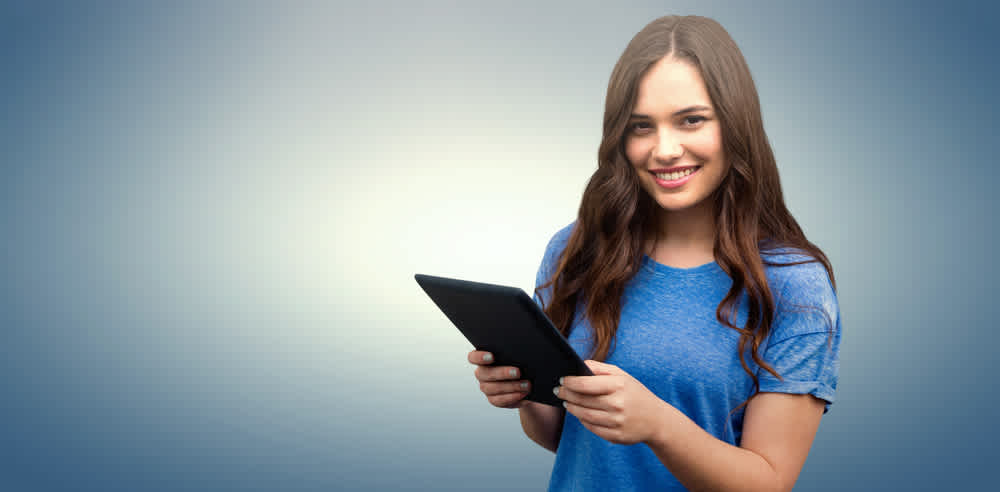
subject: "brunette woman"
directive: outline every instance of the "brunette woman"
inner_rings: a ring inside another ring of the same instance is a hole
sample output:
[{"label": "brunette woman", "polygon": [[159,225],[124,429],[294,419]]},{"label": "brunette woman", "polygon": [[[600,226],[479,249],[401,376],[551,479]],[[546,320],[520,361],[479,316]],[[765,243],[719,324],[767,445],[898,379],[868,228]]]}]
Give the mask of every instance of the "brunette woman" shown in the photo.
[{"label": "brunette woman", "polygon": [[552,236],[538,272],[534,297],[596,375],[565,378],[553,391],[565,402],[562,408],[522,400],[530,388],[515,366],[493,367],[491,354],[473,350],[469,355],[482,391],[494,406],[519,409],[523,431],[536,443],[556,453],[549,490],[716,490],[791,491],[803,466],[822,417],[834,400],[838,369],[840,319],[832,267],[823,252],[808,240],[784,203],[775,159],[763,127],[757,92],[745,60],[733,40],[718,23],[708,18],[667,16],[651,22],[633,38],[613,69],[607,92],[598,166],[583,194],[577,218]]}]

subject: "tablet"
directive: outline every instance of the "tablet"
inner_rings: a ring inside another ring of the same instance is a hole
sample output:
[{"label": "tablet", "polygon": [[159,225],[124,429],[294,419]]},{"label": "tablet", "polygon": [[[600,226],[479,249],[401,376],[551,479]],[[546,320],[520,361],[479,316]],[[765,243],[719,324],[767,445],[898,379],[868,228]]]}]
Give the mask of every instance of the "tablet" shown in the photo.
[{"label": "tablet", "polygon": [[521,369],[521,378],[531,381],[531,390],[524,399],[561,407],[563,402],[553,394],[552,389],[557,386],[559,377],[571,375],[594,375],[532,298],[520,288],[419,274],[414,278],[433,301],[472,344],[476,349],[491,352],[495,358],[491,366],[513,366]]}]

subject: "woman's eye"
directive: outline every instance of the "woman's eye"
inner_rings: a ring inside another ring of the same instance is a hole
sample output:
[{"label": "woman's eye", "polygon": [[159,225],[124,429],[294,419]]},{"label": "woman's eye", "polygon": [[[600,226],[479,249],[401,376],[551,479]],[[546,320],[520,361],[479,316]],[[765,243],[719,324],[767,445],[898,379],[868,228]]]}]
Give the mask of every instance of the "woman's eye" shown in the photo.
[{"label": "woman's eye", "polygon": [[702,116],[689,116],[684,118],[684,122],[689,126],[694,126],[701,122],[706,120],[706,118]]},{"label": "woman's eye", "polygon": [[647,122],[637,122],[629,125],[629,130],[633,132],[639,132],[650,128],[650,124]]}]

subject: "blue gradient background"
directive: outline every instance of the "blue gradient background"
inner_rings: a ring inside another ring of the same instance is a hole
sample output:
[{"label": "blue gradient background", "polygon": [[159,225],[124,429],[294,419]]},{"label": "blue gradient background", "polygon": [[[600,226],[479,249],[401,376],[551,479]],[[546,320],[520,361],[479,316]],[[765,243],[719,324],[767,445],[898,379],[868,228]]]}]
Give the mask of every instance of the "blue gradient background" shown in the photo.
[{"label": "blue gradient background", "polygon": [[999,273],[987,246],[997,240],[994,155],[985,143],[995,137],[996,11],[964,2],[811,3],[691,1],[496,5],[492,2],[271,4],[243,3],[30,3],[0,6],[2,177],[0,181],[0,451],[0,490],[536,490],[545,488],[554,457],[521,434],[516,412],[492,408],[479,393],[464,355],[471,347],[415,285],[417,271],[531,288],[547,239],[574,217],[584,184],[595,166],[605,86],[613,64],[635,32],[659,15],[692,13],[714,17],[732,33],[753,70],[791,211],[836,267],[844,329],[838,401],[825,417],[796,490],[984,490],[998,460],[995,329],[1000,310],[989,286]]}]

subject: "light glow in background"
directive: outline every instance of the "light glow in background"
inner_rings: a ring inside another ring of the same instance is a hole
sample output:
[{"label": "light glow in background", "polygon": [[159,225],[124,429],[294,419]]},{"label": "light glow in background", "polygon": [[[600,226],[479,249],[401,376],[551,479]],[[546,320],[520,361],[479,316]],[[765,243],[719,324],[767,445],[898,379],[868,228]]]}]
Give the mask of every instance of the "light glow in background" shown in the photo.
[{"label": "light glow in background", "polygon": [[595,167],[607,78],[627,42],[646,23],[669,12],[716,18],[739,43],[755,77],[789,208],[836,268],[844,331],[838,401],[825,417],[796,491],[982,489],[997,463],[994,384],[997,306],[991,285],[999,271],[987,247],[997,239],[994,159],[986,144],[995,137],[996,13],[966,2],[926,3],[680,1],[612,3],[381,2],[301,3],[30,3],[0,6],[2,136],[0,304],[0,490],[537,490],[546,487],[554,456],[524,437],[515,411],[494,409],[479,392],[465,357],[471,347],[413,282],[414,272],[450,276],[530,288],[548,238],[574,218],[583,187]]}]

